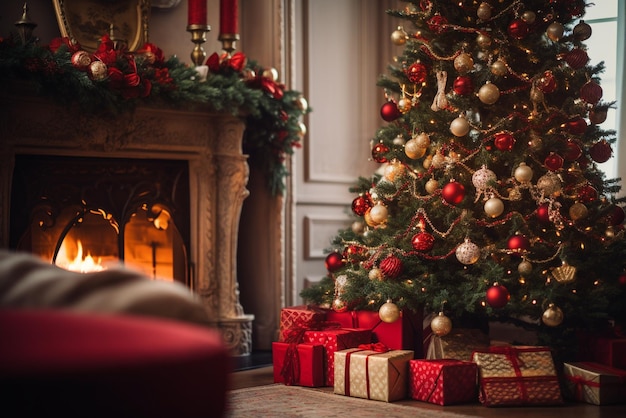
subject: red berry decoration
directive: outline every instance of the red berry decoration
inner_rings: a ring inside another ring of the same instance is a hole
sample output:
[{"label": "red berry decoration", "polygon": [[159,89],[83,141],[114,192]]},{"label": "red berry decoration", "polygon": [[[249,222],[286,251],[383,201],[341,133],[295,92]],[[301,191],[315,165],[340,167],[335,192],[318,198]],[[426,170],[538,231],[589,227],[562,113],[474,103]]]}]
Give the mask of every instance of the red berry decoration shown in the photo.
[{"label": "red berry decoration", "polygon": [[328,255],[325,260],[325,265],[326,269],[330,272],[334,272],[338,270],[344,266],[344,260],[342,255],[336,252],[333,252]]},{"label": "red berry decoration", "polygon": [[420,62],[416,62],[408,67],[405,72],[407,77],[409,81],[415,84],[419,84],[423,83],[426,79],[428,71],[426,66]]},{"label": "red berry decoration", "polygon": [[528,250],[530,246],[530,241],[525,236],[520,234],[521,235],[515,235],[510,238],[509,239],[507,245],[508,249],[517,251]]},{"label": "red berry decoration", "polygon": [[584,134],[587,128],[587,124],[585,120],[581,117],[575,117],[567,122],[565,126],[568,132],[574,135],[580,135]]},{"label": "red berry decoration", "polygon": [[509,292],[507,288],[501,285],[496,284],[487,289],[486,296],[486,301],[492,308],[498,309],[503,307],[510,301],[510,296]]},{"label": "red berry decoration", "polygon": [[356,215],[360,216],[364,216],[368,209],[372,207],[372,203],[367,197],[363,196],[359,196],[353,200],[352,205],[352,210]]},{"label": "red berry decoration", "polygon": [[598,197],[598,193],[596,189],[588,184],[580,187],[577,191],[578,198],[581,203],[587,203],[595,201]]},{"label": "red berry decoration", "polygon": [[615,204],[607,217],[610,224],[613,226],[621,225],[624,221],[626,217],[626,215],[622,207],[616,205]]},{"label": "red berry decoration", "polygon": [[583,68],[587,63],[590,60],[586,51],[580,48],[574,48],[565,55],[565,60],[570,67],[575,70]]},{"label": "red berry decoration", "polygon": [[536,87],[544,93],[551,93],[555,91],[557,86],[556,79],[551,71],[548,70],[543,73],[541,77],[537,80]]},{"label": "red berry decoration", "polygon": [[402,273],[403,267],[402,263],[400,259],[394,255],[389,255],[383,260],[381,262],[379,267],[381,271],[386,278],[392,279],[396,278]]},{"label": "red berry decoration", "polygon": [[373,147],[372,152],[372,156],[375,161],[379,163],[384,163],[388,161],[388,160],[385,155],[389,151],[389,147],[383,144],[379,143]]},{"label": "red berry decoration", "polygon": [[382,105],[380,112],[382,118],[387,122],[391,122],[397,119],[401,114],[396,104],[392,101],[388,101]]},{"label": "red berry decoration", "polygon": [[453,91],[458,95],[463,96],[467,96],[473,93],[474,89],[473,81],[472,81],[471,77],[467,76],[458,76],[453,83]]},{"label": "red berry decoration", "polygon": [[494,144],[497,149],[501,151],[511,151],[516,141],[514,137],[508,132],[502,132],[496,134],[494,138]]},{"label": "red berry decoration", "polygon": [[508,28],[508,32],[510,36],[518,40],[525,38],[530,32],[530,28],[527,22],[521,19],[514,19],[510,24]]},{"label": "red berry decoration", "polygon": [[594,105],[599,102],[603,95],[603,90],[601,86],[592,80],[590,80],[581,87],[580,92],[580,98],[587,103]]},{"label": "red berry decoration", "polygon": [[433,248],[435,239],[432,235],[426,232],[421,232],[413,236],[412,241],[412,245],[415,250],[423,252],[428,252]]},{"label": "red berry decoration", "polygon": [[442,189],[442,198],[448,203],[453,205],[457,205],[461,203],[465,196],[465,187],[460,183],[455,181],[451,181],[445,185]]},{"label": "red berry decoration", "polygon": [[546,158],[544,161],[544,164],[549,170],[553,171],[557,171],[562,168],[564,161],[564,159],[559,155],[555,153],[550,153]]},{"label": "red berry decoration", "polygon": [[607,161],[611,158],[612,153],[612,149],[610,144],[604,140],[601,140],[593,145],[589,150],[589,154],[594,161],[598,163],[603,163]]},{"label": "red berry decoration", "polygon": [[580,146],[577,142],[570,140],[569,139],[566,143],[566,150],[563,156],[565,160],[570,161],[575,161],[579,159],[582,155],[582,150]]},{"label": "red berry decoration", "polygon": [[547,203],[543,203],[537,208],[536,215],[539,222],[543,223],[547,223],[550,221],[549,214],[549,204]]}]

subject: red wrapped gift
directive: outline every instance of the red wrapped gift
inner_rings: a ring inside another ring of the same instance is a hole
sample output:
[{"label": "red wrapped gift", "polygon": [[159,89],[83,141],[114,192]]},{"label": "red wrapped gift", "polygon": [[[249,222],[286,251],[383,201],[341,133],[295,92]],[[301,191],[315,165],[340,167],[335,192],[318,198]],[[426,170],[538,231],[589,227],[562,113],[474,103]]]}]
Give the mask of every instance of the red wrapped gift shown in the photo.
[{"label": "red wrapped gift", "polygon": [[493,346],[485,350],[478,350],[473,353],[473,361],[478,365],[479,377],[479,401],[485,406],[545,405],[559,405],[563,403],[558,379],[551,352],[548,347],[519,346]]},{"label": "red wrapped gift", "polygon": [[602,337],[596,339],[593,344],[593,361],[608,366],[620,369],[626,369],[626,338],[616,338]]},{"label": "red wrapped gift", "polygon": [[371,342],[371,331],[367,329],[325,329],[327,330],[309,331],[305,331],[303,341],[304,343],[324,345],[324,364],[323,368],[325,376],[325,384],[328,386],[334,386],[334,355],[336,351],[357,347],[362,344],[367,344]]},{"label": "red wrapped gift", "polygon": [[383,322],[380,318],[378,312],[362,310],[354,311],[339,312],[331,311],[327,312],[327,320],[331,322],[338,322],[343,328],[361,328],[370,329],[373,334],[373,342],[379,342],[393,350],[410,350],[414,351],[415,358],[424,358],[422,333],[423,333],[423,313],[407,310],[402,310],[400,319],[392,323]]},{"label": "red wrapped gift", "polygon": [[573,362],[564,364],[565,391],[569,398],[579,401],[597,405],[601,405],[621,403],[625,402],[626,392],[626,371],[591,362]]},{"label": "red wrapped gift", "polygon": [[477,365],[473,362],[450,359],[429,360],[416,359],[409,361],[409,395],[414,399],[440,405],[447,405],[474,402],[477,398]]},{"label": "red wrapped gift", "polygon": [[313,387],[317,387],[324,386],[324,351],[321,345],[285,343],[279,342],[273,342],[272,346],[274,381],[276,383],[284,383],[287,385],[295,385]]},{"label": "red wrapped gift", "polygon": [[[322,324],[325,320],[327,311],[320,308],[303,305],[282,308],[281,311],[279,329],[279,333],[278,342],[286,342],[289,336],[286,334],[291,334],[308,329],[317,324]],[[292,335],[290,340],[297,339],[299,338]]]}]

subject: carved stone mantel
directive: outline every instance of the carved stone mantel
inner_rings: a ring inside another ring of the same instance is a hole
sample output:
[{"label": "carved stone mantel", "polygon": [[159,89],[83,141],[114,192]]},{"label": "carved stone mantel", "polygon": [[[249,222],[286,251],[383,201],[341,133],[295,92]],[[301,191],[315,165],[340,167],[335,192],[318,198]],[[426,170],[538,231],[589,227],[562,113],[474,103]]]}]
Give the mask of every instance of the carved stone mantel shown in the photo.
[{"label": "carved stone mantel", "polygon": [[248,170],[247,157],[242,154],[242,139],[245,126],[242,120],[234,116],[202,110],[183,110],[142,107],[114,115],[98,115],[82,112],[79,107],[69,108],[40,98],[19,96],[1,96],[0,101],[0,247],[8,249],[9,237],[11,183],[15,154],[111,158],[141,158],[187,160],[189,167],[190,205],[190,259],[195,273],[192,278],[193,291],[200,296],[210,318],[223,332],[224,338],[235,356],[250,354],[253,315],[246,315],[240,303],[236,269],[237,242],[240,215],[243,202],[247,195]]}]

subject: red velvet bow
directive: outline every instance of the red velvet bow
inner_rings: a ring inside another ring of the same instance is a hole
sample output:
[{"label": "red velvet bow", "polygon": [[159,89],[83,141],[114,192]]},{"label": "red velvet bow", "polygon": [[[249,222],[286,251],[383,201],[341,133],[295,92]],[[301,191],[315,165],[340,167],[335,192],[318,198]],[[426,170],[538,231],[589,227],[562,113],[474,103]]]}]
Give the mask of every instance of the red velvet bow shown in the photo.
[{"label": "red velvet bow", "polygon": [[382,353],[390,351],[390,350],[385,344],[378,342],[379,343],[362,344],[358,346],[359,349],[364,350],[376,351],[377,352]]},{"label": "red velvet bow", "polygon": [[211,72],[215,73],[219,73],[222,69],[226,69],[230,68],[236,72],[241,72],[245,65],[246,59],[245,55],[241,52],[237,52],[230,56],[224,53],[221,56],[216,53],[211,54],[207,60],[206,64]]}]

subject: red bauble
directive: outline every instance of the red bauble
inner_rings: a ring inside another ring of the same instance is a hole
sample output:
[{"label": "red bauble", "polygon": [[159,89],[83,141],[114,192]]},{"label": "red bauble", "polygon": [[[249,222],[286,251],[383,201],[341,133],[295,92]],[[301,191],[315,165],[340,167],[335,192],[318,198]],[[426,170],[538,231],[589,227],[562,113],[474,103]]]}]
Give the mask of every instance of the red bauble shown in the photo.
[{"label": "red bauble", "polygon": [[356,215],[360,216],[364,216],[368,209],[372,207],[372,203],[367,197],[363,196],[359,196],[353,200],[352,205],[352,210]]},{"label": "red bauble", "polygon": [[92,61],[90,54],[85,51],[80,50],[74,53],[71,57],[71,62],[74,67],[82,71],[87,71]]},{"label": "red bauble", "polygon": [[400,259],[394,255],[389,255],[383,260],[381,262],[379,267],[384,276],[387,278],[393,279],[397,277],[402,273],[403,267],[402,263]]},{"label": "red bauble", "polygon": [[580,48],[574,48],[565,55],[565,60],[570,67],[575,70],[583,68],[587,63],[590,60],[586,51]]},{"label": "red bauble", "polygon": [[504,307],[508,303],[510,299],[510,295],[508,289],[501,285],[495,285],[487,289],[486,295],[486,302],[492,307],[498,309]]},{"label": "red bauble", "polygon": [[551,93],[555,91],[557,86],[556,79],[551,71],[548,70],[543,73],[541,77],[537,80],[536,87],[544,93]]},{"label": "red bauble", "polygon": [[547,203],[542,203],[537,209],[536,214],[538,221],[542,223],[546,223],[550,222],[549,213],[549,204]]},{"label": "red bauble", "polygon": [[607,110],[605,109],[593,108],[595,109],[590,110],[589,113],[589,118],[590,122],[596,125],[601,124],[606,121],[608,114]]},{"label": "red bauble", "polygon": [[465,196],[465,188],[460,182],[453,181],[446,184],[442,189],[442,197],[446,202],[450,204],[457,205],[461,203]]},{"label": "red bauble", "polygon": [[510,36],[514,38],[519,40],[525,38],[529,34],[530,30],[528,23],[521,19],[514,19],[510,24],[508,28],[508,32]]},{"label": "red bauble", "polygon": [[618,283],[622,286],[626,286],[626,273],[622,273],[618,278]]},{"label": "red bauble", "polygon": [[326,269],[330,272],[334,272],[338,270],[344,266],[344,260],[342,255],[336,252],[333,252],[328,255],[325,260],[325,265]]},{"label": "red bauble", "polygon": [[375,161],[379,163],[384,163],[388,161],[388,160],[385,155],[389,151],[389,147],[383,144],[379,143],[373,147],[372,152],[372,156]]},{"label": "red bauble", "polygon": [[587,203],[592,202],[596,200],[598,196],[598,192],[595,188],[588,184],[582,186],[577,190],[578,198],[581,203]]},{"label": "red bauble", "polygon": [[570,140],[569,139],[566,143],[566,150],[563,156],[567,161],[575,161],[579,159],[582,155],[582,150],[580,146],[577,142]]},{"label": "red bauble", "polygon": [[497,149],[501,151],[511,151],[516,141],[514,137],[508,132],[502,132],[496,134],[494,138],[494,144]]},{"label": "red bauble", "polygon": [[426,232],[420,232],[412,237],[412,245],[415,250],[423,252],[428,252],[433,248],[434,244],[434,237],[430,234]]},{"label": "red bauble", "polygon": [[603,95],[603,90],[601,86],[592,80],[590,80],[581,87],[580,92],[580,98],[584,101],[590,104],[594,105],[599,102]]},{"label": "red bauble", "polygon": [[388,122],[391,122],[397,119],[401,114],[396,104],[392,101],[388,101],[382,105],[380,112],[382,119]]},{"label": "red bauble", "polygon": [[562,168],[564,161],[564,159],[559,155],[555,153],[551,153],[544,159],[544,164],[549,170],[553,171],[557,171]]},{"label": "red bauble", "polygon": [[472,78],[468,76],[458,76],[453,83],[453,91],[457,94],[461,96],[467,96],[473,93],[474,89]]},{"label": "red bauble", "polygon": [[568,132],[574,135],[580,135],[584,134],[587,128],[587,124],[585,120],[581,117],[576,117],[569,120],[565,125]]},{"label": "red bauble", "polygon": [[604,140],[601,140],[593,145],[589,150],[589,154],[594,161],[598,163],[603,163],[607,161],[611,158],[612,153],[612,149],[610,144]]},{"label": "red bauble", "polygon": [[427,21],[430,30],[435,33],[438,34],[445,32],[448,29],[442,26],[448,23],[447,19],[439,14],[435,14],[434,16]]},{"label": "red bauble", "polygon": [[622,207],[616,205],[615,204],[607,217],[610,224],[613,226],[621,225],[624,221],[626,217],[626,215]]},{"label": "red bauble", "polygon": [[350,245],[344,249],[344,258],[351,261],[353,263],[357,263],[365,258],[367,250],[366,248],[356,245]]},{"label": "red bauble", "polygon": [[524,250],[528,250],[530,246],[530,241],[523,235],[515,235],[508,239],[507,245],[508,249],[513,250],[519,251]]},{"label": "red bauble", "polygon": [[427,67],[423,63],[417,62],[408,67],[405,72],[407,77],[410,82],[415,84],[419,84],[423,83],[426,79],[428,71]]}]

